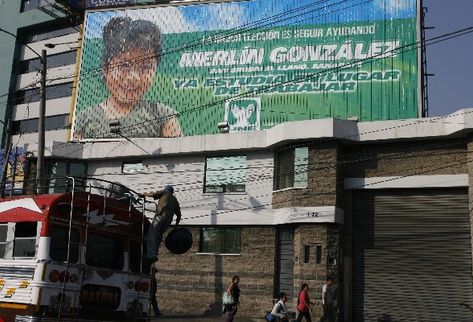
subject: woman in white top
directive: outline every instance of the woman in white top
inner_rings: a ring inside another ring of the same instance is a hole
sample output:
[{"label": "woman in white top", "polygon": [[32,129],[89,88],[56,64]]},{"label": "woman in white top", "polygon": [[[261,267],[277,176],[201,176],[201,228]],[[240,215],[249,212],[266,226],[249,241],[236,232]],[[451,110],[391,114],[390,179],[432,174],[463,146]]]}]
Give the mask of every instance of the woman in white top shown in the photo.
[{"label": "woman in white top", "polygon": [[288,316],[288,312],[287,308],[285,304],[287,301],[287,297],[286,293],[282,292],[280,294],[279,300],[274,306],[270,314],[277,318],[276,319],[275,321],[280,322],[287,322],[289,321]]}]

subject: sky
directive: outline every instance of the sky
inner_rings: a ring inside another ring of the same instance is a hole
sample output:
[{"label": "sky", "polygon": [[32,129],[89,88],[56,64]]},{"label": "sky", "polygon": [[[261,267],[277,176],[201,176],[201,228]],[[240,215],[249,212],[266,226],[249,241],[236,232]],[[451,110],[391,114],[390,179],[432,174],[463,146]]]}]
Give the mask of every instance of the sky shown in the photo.
[{"label": "sky", "polygon": [[[429,77],[429,116],[437,116],[446,115],[463,108],[473,108],[473,33],[472,33],[427,47],[427,52],[428,73],[436,75]],[[424,0],[424,7],[428,7],[425,19],[425,26],[432,26],[436,29],[426,30],[427,39],[463,28],[473,26],[473,0]]]}]

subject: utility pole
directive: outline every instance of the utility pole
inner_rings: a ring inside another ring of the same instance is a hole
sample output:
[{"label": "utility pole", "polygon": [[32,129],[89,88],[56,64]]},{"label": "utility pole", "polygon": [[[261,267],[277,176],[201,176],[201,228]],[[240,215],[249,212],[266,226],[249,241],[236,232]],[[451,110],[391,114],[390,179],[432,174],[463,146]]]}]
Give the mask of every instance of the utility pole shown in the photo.
[{"label": "utility pole", "polygon": [[43,193],[44,185],[43,186],[44,174],[44,161],[45,139],[45,122],[46,100],[46,82],[47,60],[47,54],[44,48],[41,53],[41,69],[40,92],[39,119],[38,120],[38,139],[37,158],[36,179],[37,189],[37,193],[39,194]]}]

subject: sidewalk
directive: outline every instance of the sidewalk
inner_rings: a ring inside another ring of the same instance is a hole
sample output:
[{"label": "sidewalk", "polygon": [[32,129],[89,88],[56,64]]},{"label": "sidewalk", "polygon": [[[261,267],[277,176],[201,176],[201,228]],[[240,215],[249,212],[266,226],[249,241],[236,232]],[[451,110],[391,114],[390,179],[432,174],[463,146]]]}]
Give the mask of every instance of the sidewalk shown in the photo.
[{"label": "sidewalk", "polygon": [[[157,318],[152,318],[151,321],[156,322],[176,322],[183,321],[204,322],[224,322],[225,318],[224,316],[207,316],[185,315],[164,315]],[[263,318],[259,319],[250,319],[243,317],[239,317],[237,313],[234,319],[234,322],[263,322],[264,320]]]}]

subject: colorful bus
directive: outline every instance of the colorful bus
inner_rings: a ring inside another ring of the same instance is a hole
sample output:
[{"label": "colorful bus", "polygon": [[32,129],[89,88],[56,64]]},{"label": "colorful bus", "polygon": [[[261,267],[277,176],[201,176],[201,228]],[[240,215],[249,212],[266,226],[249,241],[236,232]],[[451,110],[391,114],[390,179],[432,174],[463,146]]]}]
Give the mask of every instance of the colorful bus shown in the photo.
[{"label": "colorful bus", "polygon": [[143,264],[144,244],[149,222],[140,209],[127,198],[117,199],[90,192],[71,192],[10,197],[0,200],[0,321],[50,321],[135,320],[147,315],[149,303],[150,278],[149,267]]}]

